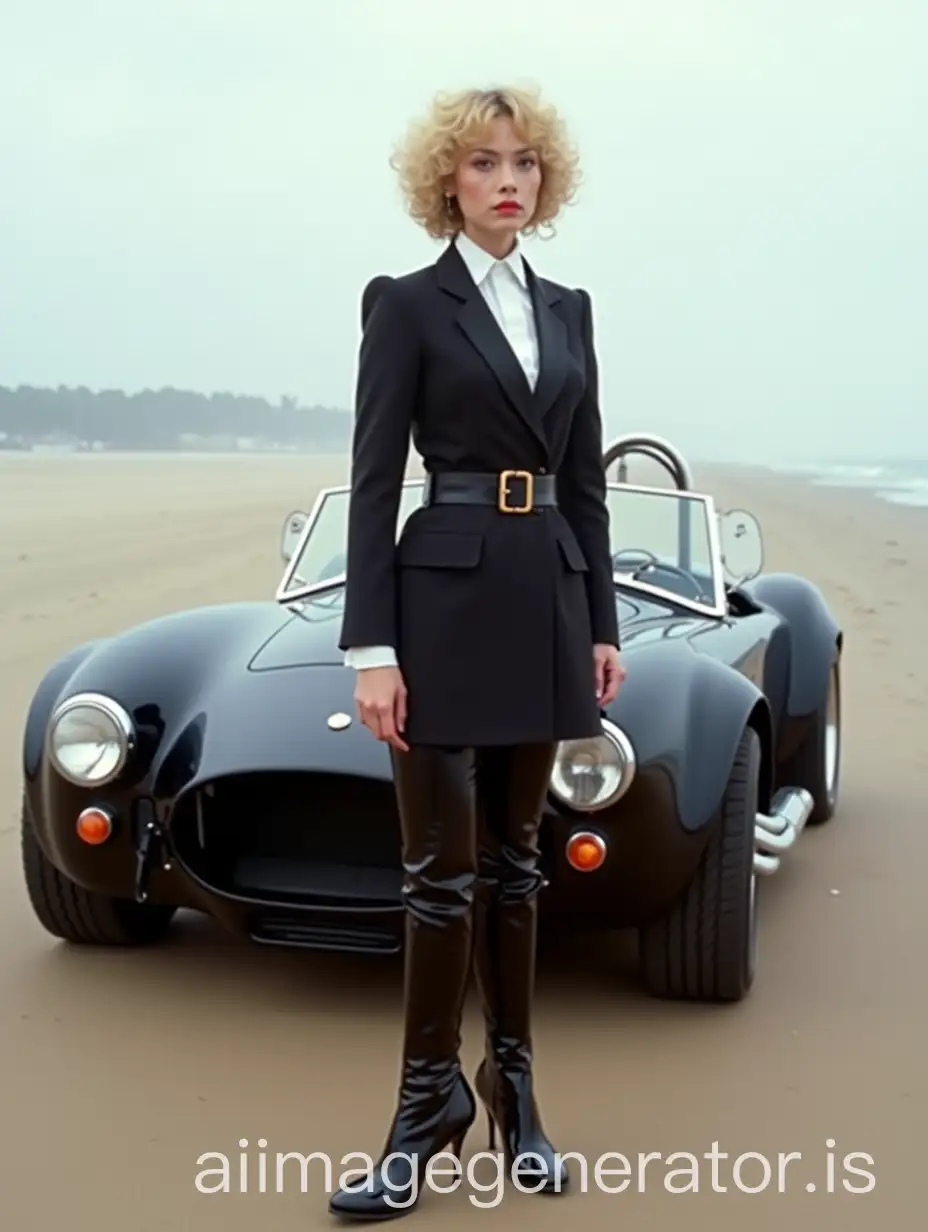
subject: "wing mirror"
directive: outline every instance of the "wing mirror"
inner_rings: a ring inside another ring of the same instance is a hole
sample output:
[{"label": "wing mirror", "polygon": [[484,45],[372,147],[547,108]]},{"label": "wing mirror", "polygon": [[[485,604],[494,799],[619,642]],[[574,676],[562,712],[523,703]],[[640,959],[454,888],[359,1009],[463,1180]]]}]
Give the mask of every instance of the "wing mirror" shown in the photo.
[{"label": "wing mirror", "polygon": [[737,509],[726,512],[719,519],[719,534],[723,568],[729,585],[738,585],[757,576],[763,568],[764,558],[762,535],[758,520],[746,510]]},{"label": "wing mirror", "polygon": [[301,511],[294,511],[287,516],[284,522],[281,539],[281,554],[284,562],[289,562],[292,558],[299,540],[308,520],[308,514]]}]

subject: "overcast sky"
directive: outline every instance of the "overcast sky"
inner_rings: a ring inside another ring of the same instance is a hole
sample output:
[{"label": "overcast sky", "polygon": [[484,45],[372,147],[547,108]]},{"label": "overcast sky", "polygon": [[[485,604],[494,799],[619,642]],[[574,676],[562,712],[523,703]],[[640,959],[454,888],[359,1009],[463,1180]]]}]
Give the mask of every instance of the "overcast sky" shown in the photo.
[{"label": "overcast sky", "polygon": [[764,459],[918,452],[928,456],[928,2],[914,0],[458,0],[0,0],[0,384],[222,390],[351,406],[362,284],[379,271],[398,273],[434,259],[441,250],[406,218],[387,161],[393,140],[437,88],[534,81],[563,109],[583,152],[586,183],[554,240],[528,246],[537,271],[593,293],[607,429],[660,431],[700,456]]}]

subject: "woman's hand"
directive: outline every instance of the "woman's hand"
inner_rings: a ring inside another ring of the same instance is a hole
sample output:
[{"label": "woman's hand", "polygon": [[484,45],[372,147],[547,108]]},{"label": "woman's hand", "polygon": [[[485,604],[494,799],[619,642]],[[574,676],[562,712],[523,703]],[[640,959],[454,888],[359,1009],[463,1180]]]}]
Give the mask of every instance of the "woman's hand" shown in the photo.
[{"label": "woman's hand", "polygon": [[358,672],[354,696],[361,721],[377,738],[404,752],[408,751],[408,746],[401,736],[405,729],[407,701],[407,691],[400,669],[396,667],[361,668]]},{"label": "woman's hand", "polygon": [[593,651],[595,669],[597,702],[603,708],[617,697],[619,687],[626,677],[626,671],[620,662],[618,649],[612,644],[596,644]]}]

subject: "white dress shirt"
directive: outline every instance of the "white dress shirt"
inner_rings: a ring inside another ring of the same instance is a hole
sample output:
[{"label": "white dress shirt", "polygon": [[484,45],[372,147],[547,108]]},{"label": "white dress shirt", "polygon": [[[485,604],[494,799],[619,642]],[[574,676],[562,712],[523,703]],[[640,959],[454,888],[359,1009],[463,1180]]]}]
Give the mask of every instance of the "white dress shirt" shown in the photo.
[{"label": "white dress shirt", "polygon": [[[530,386],[534,390],[538,378],[539,354],[536,326],[526,270],[518,244],[505,259],[497,260],[462,233],[456,237],[454,243],[470,274],[483,296],[524,371]],[[398,665],[393,647],[350,647],[345,653],[345,666],[359,669]]]}]

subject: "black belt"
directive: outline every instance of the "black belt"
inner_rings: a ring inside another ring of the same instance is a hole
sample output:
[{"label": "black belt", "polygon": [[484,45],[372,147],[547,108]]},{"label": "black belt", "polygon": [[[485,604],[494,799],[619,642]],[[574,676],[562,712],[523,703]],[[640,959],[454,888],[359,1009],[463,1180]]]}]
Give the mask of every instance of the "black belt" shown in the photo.
[{"label": "black belt", "polygon": [[527,514],[539,507],[555,507],[557,503],[556,476],[552,474],[534,474],[528,470],[512,469],[497,473],[437,472],[427,475],[423,495],[423,504],[452,504],[493,505],[501,512],[509,514]]}]

